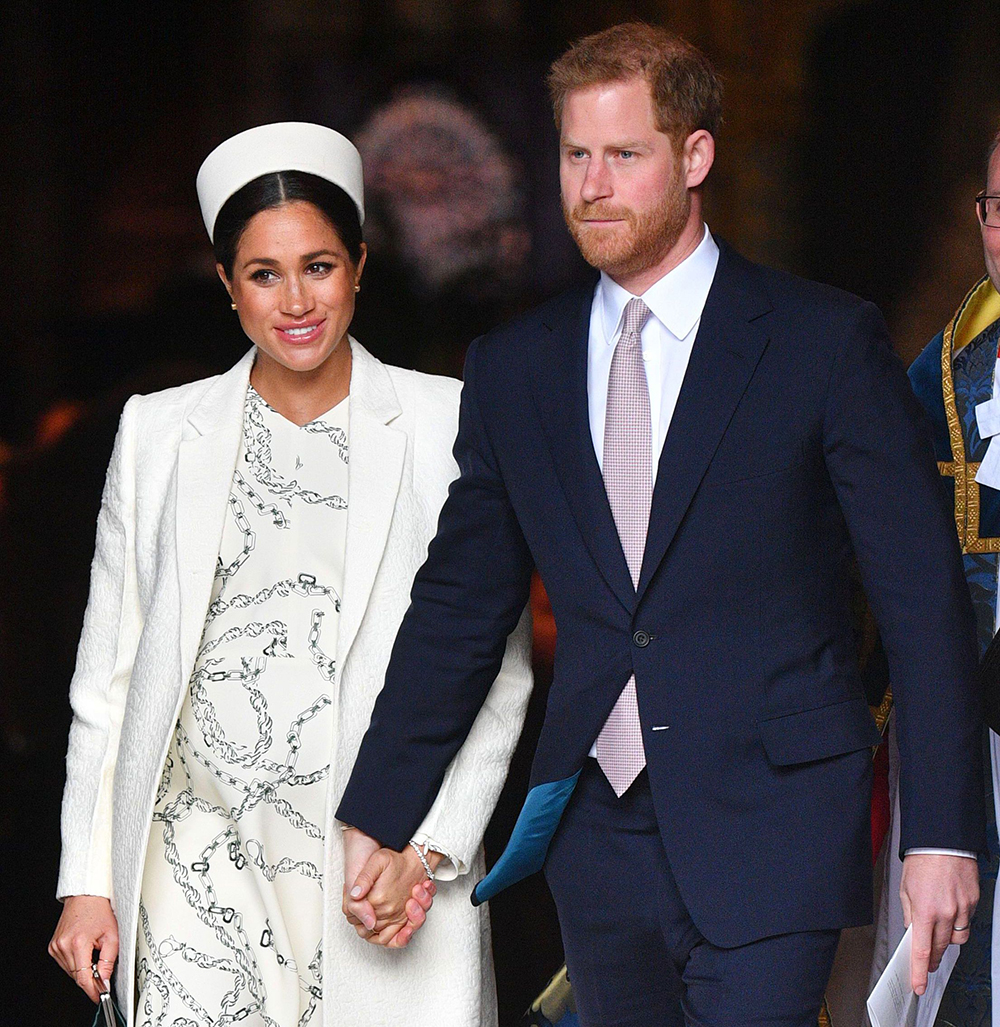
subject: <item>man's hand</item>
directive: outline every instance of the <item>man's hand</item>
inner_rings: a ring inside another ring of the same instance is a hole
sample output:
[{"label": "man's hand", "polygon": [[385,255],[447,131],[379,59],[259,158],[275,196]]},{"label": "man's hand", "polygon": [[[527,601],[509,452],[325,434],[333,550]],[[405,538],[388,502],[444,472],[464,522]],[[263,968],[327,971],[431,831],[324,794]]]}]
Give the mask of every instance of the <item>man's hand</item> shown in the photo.
[{"label": "man's hand", "polygon": [[911,854],[904,857],[900,894],[905,926],[913,925],[911,957],[911,985],[918,996],[926,991],[928,973],[936,970],[949,943],[961,944],[969,940],[969,929],[979,897],[978,864],[975,859],[959,856],[931,854]]},{"label": "man's hand", "polygon": [[[374,932],[358,933],[373,943],[390,947],[404,947],[424,922],[436,889],[415,852],[408,845],[401,853],[382,847],[374,853],[356,879],[351,895],[358,900],[366,899],[373,907],[377,920]],[[435,869],[442,856],[432,851],[427,854],[428,863]]]},{"label": "man's hand", "polygon": [[83,991],[96,1003],[101,993],[92,971],[93,952],[99,949],[98,972],[105,985],[110,978],[118,953],[119,944],[118,925],[109,900],[100,896],[80,895],[69,897],[65,900],[60,918],[48,947],[49,953]]},{"label": "man's hand", "polygon": [[[404,947],[423,923],[437,887],[428,878],[415,853],[409,847],[404,854],[381,848],[378,842],[357,829],[352,828],[343,832],[345,863],[343,899],[343,913],[361,937],[373,943],[393,947]],[[439,854],[430,852],[427,859],[433,868],[441,858]]]}]

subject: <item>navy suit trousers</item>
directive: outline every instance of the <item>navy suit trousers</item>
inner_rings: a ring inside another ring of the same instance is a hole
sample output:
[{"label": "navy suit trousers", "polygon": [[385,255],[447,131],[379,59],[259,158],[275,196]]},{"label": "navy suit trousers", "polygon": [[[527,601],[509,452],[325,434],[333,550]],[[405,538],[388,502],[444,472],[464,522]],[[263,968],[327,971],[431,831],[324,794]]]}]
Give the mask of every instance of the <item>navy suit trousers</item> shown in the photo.
[{"label": "navy suit trousers", "polygon": [[837,930],[783,934],[730,949],[714,946],[701,935],[685,908],[662,845],[646,770],[619,800],[594,760],[589,758],[549,850],[544,871],[558,909],[568,969],[582,1026],[593,1027],[815,1027],[839,937]]}]

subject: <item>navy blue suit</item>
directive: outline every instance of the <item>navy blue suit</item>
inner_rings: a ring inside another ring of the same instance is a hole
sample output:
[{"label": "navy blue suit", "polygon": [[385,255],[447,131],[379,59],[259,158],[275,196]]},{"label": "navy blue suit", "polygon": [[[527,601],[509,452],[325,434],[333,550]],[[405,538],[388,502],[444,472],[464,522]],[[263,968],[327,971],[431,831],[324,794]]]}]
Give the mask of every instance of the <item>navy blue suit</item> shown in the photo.
[{"label": "navy blue suit", "polygon": [[505,641],[527,599],[532,566],[539,568],[559,630],[554,675],[525,809],[504,856],[476,891],[480,900],[539,866],[596,736],[630,674],[635,674],[653,811],[677,889],[697,929],[715,946],[734,947],[772,935],[833,929],[871,921],[870,747],[878,741],[858,675],[848,605],[847,566],[853,550],[882,635],[896,700],[902,761],[902,846],[981,850],[985,844],[973,613],[925,422],[876,308],[850,295],[749,263],[724,245],[658,468],[640,582],[633,588],[603,486],[587,420],[586,359],[592,287],[570,291],[476,341],[469,350],[456,455],[460,467],[397,639],[386,681],[337,816],[399,850],[420,822],[499,669]]}]

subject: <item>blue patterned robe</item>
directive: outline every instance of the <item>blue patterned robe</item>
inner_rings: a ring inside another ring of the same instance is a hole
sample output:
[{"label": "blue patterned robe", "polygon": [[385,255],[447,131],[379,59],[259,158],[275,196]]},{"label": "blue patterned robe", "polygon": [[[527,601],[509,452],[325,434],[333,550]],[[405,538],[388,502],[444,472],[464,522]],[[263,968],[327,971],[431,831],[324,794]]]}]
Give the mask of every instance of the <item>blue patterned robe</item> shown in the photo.
[{"label": "blue patterned robe", "polygon": [[[1000,339],[1000,298],[986,278],[972,290],[947,328],[936,336],[910,368],[911,383],[932,421],[935,447],[947,500],[954,508],[967,579],[976,614],[981,655],[992,640],[996,618],[1000,548],[1000,491],[975,483],[975,473],[990,443],[979,436],[975,407],[993,396],[995,367]],[[992,989],[991,978],[994,898],[1000,857],[993,791],[994,786],[988,729],[983,731],[989,852],[979,856],[981,897],[967,943],[963,945],[946,989],[934,1024],[942,1027],[989,1027],[992,1022]]]}]

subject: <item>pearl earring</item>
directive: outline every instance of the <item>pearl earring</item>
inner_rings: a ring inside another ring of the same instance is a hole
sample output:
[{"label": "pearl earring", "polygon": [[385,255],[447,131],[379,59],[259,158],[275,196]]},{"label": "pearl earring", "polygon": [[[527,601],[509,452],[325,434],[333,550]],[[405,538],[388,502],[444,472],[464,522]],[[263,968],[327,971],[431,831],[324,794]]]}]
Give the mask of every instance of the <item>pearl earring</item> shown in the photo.
[{"label": "pearl earring", "polygon": [[360,292],[360,284],[355,284],[354,288],[355,292]]},{"label": "pearl earring", "polygon": [[237,306],[235,302],[231,302],[231,308],[233,311],[237,310]]}]

